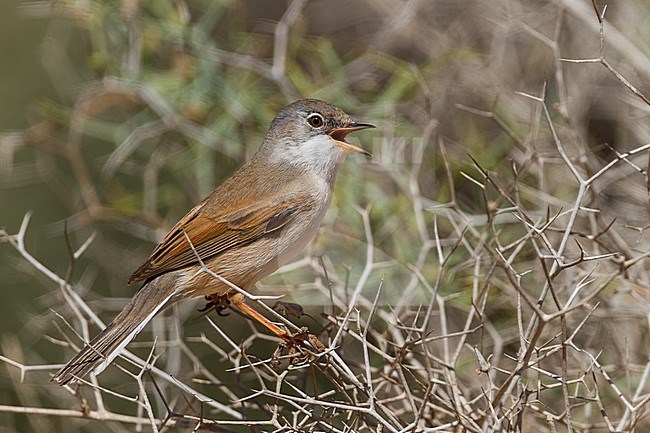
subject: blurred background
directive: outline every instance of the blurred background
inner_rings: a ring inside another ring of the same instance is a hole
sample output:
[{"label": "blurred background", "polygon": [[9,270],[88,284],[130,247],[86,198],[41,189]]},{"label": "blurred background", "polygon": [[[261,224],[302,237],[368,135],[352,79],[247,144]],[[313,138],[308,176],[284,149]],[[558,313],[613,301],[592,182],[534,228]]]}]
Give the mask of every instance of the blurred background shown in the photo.
[{"label": "blurred background", "polygon": [[[521,93],[543,97],[566,148],[583,173],[592,174],[622,153],[650,142],[650,106],[600,63],[564,63],[558,59],[591,59],[600,56],[599,24],[592,2],[582,0],[528,1],[344,1],[210,1],[98,0],[30,1],[4,0],[0,20],[0,222],[9,235],[17,234],[27,212],[32,214],[24,239],[29,254],[63,279],[69,272],[71,285],[106,322],[112,318],[136,289],[125,282],[170,227],[256,150],[275,114],[285,105],[304,96],[323,99],[379,129],[351,139],[373,153],[373,159],[349,158],[341,169],[332,206],[319,236],[298,265],[261,283],[263,293],[290,293],[285,300],[300,303],[317,320],[328,307],[329,297],[308,285],[325,269],[356,282],[362,273],[368,241],[360,208],[367,209],[376,263],[386,263],[367,282],[369,297],[384,280],[382,307],[389,309],[398,302],[415,269],[432,285],[442,268],[430,255],[434,236],[451,236],[443,247],[451,247],[463,225],[486,226],[489,204],[505,207],[495,189],[485,193],[468,177],[482,178],[475,161],[503,186],[513,179],[513,165],[521,171],[521,199],[536,217],[568,209],[578,187],[559,157],[539,104]],[[61,318],[72,319],[58,285],[31,264],[6,240],[0,244],[0,355],[27,364],[62,364],[73,352],[57,343],[71,333]],[[649,357],[647,261],[639,260],[640,271],[627,282],[612,282],[603,293],[604,312],[585,336],[585,346],[614,366],[625,358],[628,382],[618,384],[633,394]],[[606,185],[593,185],[586,206],[598,206],[576,229],[599,233],[616,218],[617,238],[628,260],[648,250],[647,151],[636,165],[612,174]],[[598,4],[599,12],[606,5],[606,60],[643,95],[650,96],[650,3],[644,0],[615,0]],[[22,386],[18,369],[0,364],[0,405],[76,408],[79,401],[48,383],[48,370],[28,374]],[[505,352],[517,354],[517,305],[511,293],[498,287],[486,311],[496,329],[504,330]],[[472,304],[472,271],[469,253],[452,262],[439,293],[456,296],[450,304],[466,315]],[[61,419],[0,412],[0,431],[62,431]],[[197,336],[207,328],[196,311],[201,301],[179,307],[185,336]],[[241,318],[218,320],[237,342],[249,332]],[[514,241],[526,231],[503,220],[499,235]],[[93,241],[72,268],[67,244],[77,249],[91,236]],[[80,422],[74,426],[97,432],[133,428]],[[593,253],[619,253],[622,249],[596,239]],[[450,202],[469,219],[458,221],[441,213]],[[595,421],[590,431],[608,431],[605,422]],[[421,293],[408,300],[409,308],[424,302]],[[569,252],[579,255],[580,249],[572,241]],[[463,365],[473,373],[476,359]],[[611,411],[621,416],[622,408],[613,404]],[[525,262],[538,267],[532,255]],[[642,383],[640,396],[650,392]]]}]

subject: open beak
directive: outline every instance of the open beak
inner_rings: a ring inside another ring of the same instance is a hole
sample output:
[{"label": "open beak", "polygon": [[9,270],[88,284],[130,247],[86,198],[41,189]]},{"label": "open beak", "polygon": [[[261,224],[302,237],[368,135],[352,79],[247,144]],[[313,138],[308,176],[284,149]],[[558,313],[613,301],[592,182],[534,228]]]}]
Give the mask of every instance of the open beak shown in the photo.
[{"label": "open beak", "polygon": [[352,132],[365,129],[374,128],[376,127],[372,124],[358,123],[352,123],[344,127],[334,129],[328,133],[331,138],[335,140],[335,144],[344,150],[352,152],[364,154],[366,156],[371,156],[371,154],[363,149],[348,143],[345,140],[346,135]]}]

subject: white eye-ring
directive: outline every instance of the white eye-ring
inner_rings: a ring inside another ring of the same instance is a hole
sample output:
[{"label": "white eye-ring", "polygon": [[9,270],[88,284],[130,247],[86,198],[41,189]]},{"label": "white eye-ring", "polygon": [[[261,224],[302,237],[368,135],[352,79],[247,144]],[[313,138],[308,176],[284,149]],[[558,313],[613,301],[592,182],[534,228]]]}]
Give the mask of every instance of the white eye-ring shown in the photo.
[{"label": "white eye-ring", "polygon": [[312,113],[307,117],[307,121],[311,127],[316,128],[320,128],[324,126],[324,119],[322,115],[318,113]]}]

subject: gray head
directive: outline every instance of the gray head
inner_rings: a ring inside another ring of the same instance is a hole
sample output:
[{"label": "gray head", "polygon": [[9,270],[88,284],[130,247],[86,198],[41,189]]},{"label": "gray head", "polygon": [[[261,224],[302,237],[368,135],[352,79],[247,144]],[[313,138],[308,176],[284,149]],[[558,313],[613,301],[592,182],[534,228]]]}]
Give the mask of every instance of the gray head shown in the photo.
[{"label": "gray head", "polygon": [[358,147],[345,142],[345,137],[348,133],[359,130],[374,127],[373,125],[355,122],[352,118],[340,109],[320,100],[314,99],[301,99],[283,108],[272,122],[262,145],[260,152],[275,160],[309,166],[331,162],[336,163],[348,152],[355,152],[369,155],[369,153]]}]

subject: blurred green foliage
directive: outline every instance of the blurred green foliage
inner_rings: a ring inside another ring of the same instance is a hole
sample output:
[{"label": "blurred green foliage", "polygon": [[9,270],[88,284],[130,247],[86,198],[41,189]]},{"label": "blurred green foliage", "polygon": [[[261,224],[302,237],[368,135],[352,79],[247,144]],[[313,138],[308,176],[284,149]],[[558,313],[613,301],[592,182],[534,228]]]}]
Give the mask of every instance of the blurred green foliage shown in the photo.
[{"label": "blurred green foliage", "polygon": [[[578,187],[556,168],[558,157],[548,150],[550,131],[539,127],[539,109],[515,91],[538,95],[555,68],[549,47],[530,36],[529,25],[548,35],[555,30],[555,8],[522,2],[515,7],[449,4],[433,13],[426,4],[402,28],[393,7],[384,11],[380,2],[332,11],[322,9],[325,2],[309,2],[292,19],[291,4],[273,8],[260,1],[68,1],[25,3],[11,0],[0,20],[2,57],[11,61],[0,62],[0,127],[3,131],[0,176],[0,224],[15,234],[26,211],[35,212],[27,237],[29,251],[59,275],[64,275],[69,265],[64,233],[64,220],[74,247],[96,232],[98,237],[76,266],[72,281],[102,317],[110,318],[121,305],[106,303],[103,297],[129,298],[133,290],[124,283],[167,229],[255,151],[275,114],[286,104],[303,96],[327,100],[364,121],[377,124],[379,130],[358,136],[362,146],[375,154],[371,161],[351,157],[341,168],[333,203],[313,252],[324,256],[333,273],[355,281],[363,270],[367,240],[359,208],[368,209],[377,260],[386,263],[370,276],[369,288],[383,284],[386,309],[398,302],[413,279],[414,264],[428,283],[440,278],[440,295],[446,296],[454,330],[462,328],[464,317],[474,309],[474,257],[465,249],[446,243],[441,251],[451,254],[443,267],[433,246],[421,257],[425,240],[447,237],[472,225],[482,233],[466,232],[472,243],[514,242],[527,234],[525,228],[504,212],[489,221],[489,212],[511,206],[493,185],[481,190],[470,178],[483,182],[482,169],[509,192],[519,180],[516,193],[525,209],[533,209],[539,218],[559,212]],[[7,244],[0,244],[0,277],[6,302],[0,303],[2,354],[14,339],[26,340],[24,358],[31,363],[60,362],[64,352],[41,338],[58,319],[49,311],[62,306],[56,287],[23,262]],[[485,314],[491,325],[505,332],[503,344],[516,354],[519,314],[504,272],[479,259],[482,287],[490,305]],[[606,82],[593,83],[593,72],[566,73],[578,85],[570,105],[578,125],[566,121],[555,108],[551,114],[569,143],[575,144],[578,130],[589,143],[591,107],[609,104],[588,89]],[[532,248],[524,247],[516,269],[535,297],[545,281]],[[289,286],[311,281],[315,273],[301,269],[289,275],[271,276],[266,283]],[[7,390],[0,403],[21,404],[26,398],[3,371],[0,375],[0,390]],[[572,52],[582,50],[585,38],[570,19],[562,49]],[[460,228],[447,213],[451,200],[471,218]],[[457,369],[474,375],[475,359],[469,351],[460,357]],[[628,131],[631,115],[611,114],[620,130]],[[430,294],[418,282],[414,300],[425,305]],[[490,111],[494,117],[479,116],[460,109],[458,104]],[[328,299],[310,300],[311,313],[317,316]],[[184,329],[185,335],[199,335],[202,325],[192,322]],[[208,350],[195,349],[216,365],[220,358]],[[534,172],[520,161],[549,164]],[[552,206],[544,207],[538,189],[541,184]],[[34,427],[34,421],[19,416],[15,425]],[[633,33],[643,35],[649,31],[634,21]],[[482,347],[487,344],[482,333],[470,343]],[[308,294],[294,293],[295,301],[304,302]],[[287,34],[278,31],[277,20],[287,25]],[[550,84],[552,101],[562,94]],[[529,19],[521,33],[514,23]],[[418,221],[417,205],[427,209]],[[56,425],[45,422],[44,432]]]}]

